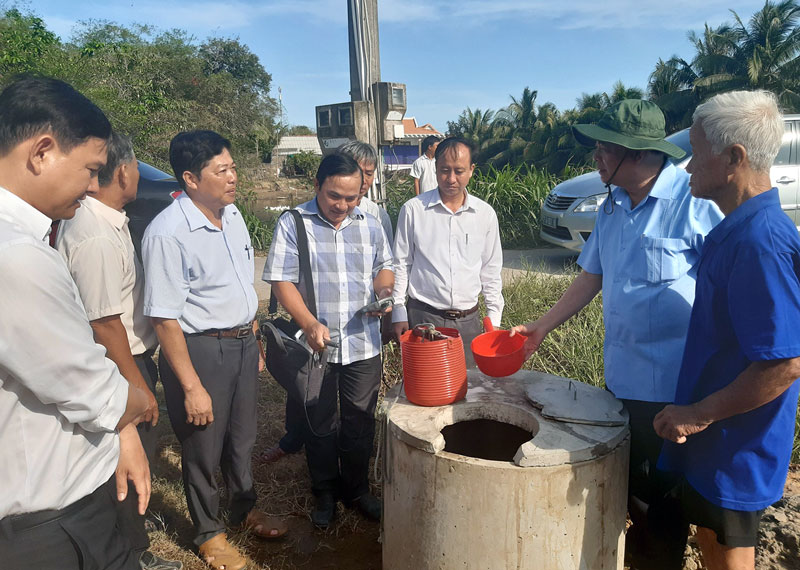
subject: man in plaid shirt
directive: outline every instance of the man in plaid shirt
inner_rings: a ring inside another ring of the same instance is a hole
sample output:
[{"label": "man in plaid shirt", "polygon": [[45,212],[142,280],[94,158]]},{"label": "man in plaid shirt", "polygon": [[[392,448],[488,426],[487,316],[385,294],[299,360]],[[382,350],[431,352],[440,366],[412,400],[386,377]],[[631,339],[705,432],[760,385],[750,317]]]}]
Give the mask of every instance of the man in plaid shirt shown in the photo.
[{"label": "man in plaid shirt", "polygon": [[[372,519],[380,520],[381,503],[369,493],[368,466],[374,439],[374,416],[381,371],[380,349],[381,345],[379,313],[365,313],[359,310],[378,298],[390,298],[394,280],[391,254],[380,223],[357,208],[363,176],[357,162],[348,156],[337,154],[325,157],[320,166],[315,181],[316,198],[297,207],[302,216],[309,243],[312,278],[317,307],[317,319],[312,316],[305,303],[305,283],[301,282],[295,218],[283,216],[278,223],[262,279],[271,283],[278,300],[302,329],[309,346],[316,351],[329,350],[319,402],[307,410],[309,424],[305,436],[306,453],[316,504],[311,520],[319,527],[326,528],[333,520],[337,496]],[[340,423],[336,421],[337,399],[341,406]]]}]

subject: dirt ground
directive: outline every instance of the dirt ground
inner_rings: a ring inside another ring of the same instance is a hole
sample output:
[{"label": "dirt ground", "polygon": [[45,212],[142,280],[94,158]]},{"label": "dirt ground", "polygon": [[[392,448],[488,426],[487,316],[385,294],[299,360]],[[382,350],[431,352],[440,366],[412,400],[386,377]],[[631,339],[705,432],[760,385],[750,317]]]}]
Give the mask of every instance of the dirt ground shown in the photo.
[{"label": "dirt ground", "polygon": [[[289,525],[289,533],[281,540],[269,541],[255,539],[246,533],[230,532],[229,537],[251,559],[250,570],[327,569],[356,570],[376,570],[381,568],[380,525],[340,505],[337,517],[330,529],[321,532],[312,526],[309,516],[313,503],[304,455],[302,451],[270,465],[254,463],[254,472],[259,499],[257,506],[269,514],[282,517]],[[203,570],[208,567],[196,556],[191,545],[192,529],[181,485],[179,446],[170,428],[164,410],[158,459],[153,466],[154,488],[150,511],[164,528],[151,534],[152,549],[164,557],[183,560],[186,570]],[[767,511],[762,520],[756,568],[760,570],[800,570],[800,466],[792,466],[787,484],[785,498]],[[273,446],[283,433],[283,412],[284,392],[271,378],[263,374],[259,404],[259,427],[256,452]],[[685,570],[704,570],[698,551],[691,540],[686,557]],[[373,469],[371,475],[374,493],[380,497],[380,472]]]}]

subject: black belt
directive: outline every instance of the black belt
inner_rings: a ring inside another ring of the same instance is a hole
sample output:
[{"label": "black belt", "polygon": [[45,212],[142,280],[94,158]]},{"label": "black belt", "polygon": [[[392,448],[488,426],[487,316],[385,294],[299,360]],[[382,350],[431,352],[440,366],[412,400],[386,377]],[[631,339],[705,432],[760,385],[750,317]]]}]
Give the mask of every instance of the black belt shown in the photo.
[{"label": "black belt", "polygon": [[416,299],[409,298],[409,306],[413,303],[425,311],[446,319],[454,320],[463,318],[472,314],[478,311],[480,305],[476,304],[474,307],[465,310],[451,309],[438,309]]},{"label": "black belt", "polygon": [[243,339],[248,337],[254,333],[252,323],[248,323],[248,324],[228,329],[211,329],[195,333],[188,334],[185,336],[208,336],[215,337],[219,339],[224,338],[230,338]]},{"label": "black belt", "polygon": [[86,507],[95,499],[96,495],[104,492],[104,487],[109,484],[106,482],[90,494],[67,506],[61,509],[55,510],[46,510],[9,516],[0,521],[0,526],[10,525],[12,532],[17,533],[21,533],[25,531],[44,524],[61,519]]}]

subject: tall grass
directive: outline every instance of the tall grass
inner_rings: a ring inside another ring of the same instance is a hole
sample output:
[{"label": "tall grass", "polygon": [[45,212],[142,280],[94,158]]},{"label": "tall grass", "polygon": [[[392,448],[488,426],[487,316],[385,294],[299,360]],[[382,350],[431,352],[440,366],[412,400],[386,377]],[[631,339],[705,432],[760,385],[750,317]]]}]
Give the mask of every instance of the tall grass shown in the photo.
[{"label": "tall grass", "polygon": [[[524,164],[514,167],[507,165],[500,169],[490,166],[484,171],[476,170],[468,187],[469,192],[487,202],[497,213],[503,247],[512,249],[536,247],[543,244],[539,238],[541,204],[554,186],[564,180],[585,172],[585,168],[577,169],[567,165],[562,175],[558,176],[528,164]],[[394,178],[386,184],[386,208],[395,224],[401,206],[414,196],[412,179]]]},{"label": "tall grass", "polygon": [[254,249],[261,253],[267,252],[271,244],[277,216],[268,216],[266,221],[259,218],[255,212],[255,206],[257,197],[255,192],[251,190],[239,192],[236,202],[236,206],[240,211],[247,227]]}]

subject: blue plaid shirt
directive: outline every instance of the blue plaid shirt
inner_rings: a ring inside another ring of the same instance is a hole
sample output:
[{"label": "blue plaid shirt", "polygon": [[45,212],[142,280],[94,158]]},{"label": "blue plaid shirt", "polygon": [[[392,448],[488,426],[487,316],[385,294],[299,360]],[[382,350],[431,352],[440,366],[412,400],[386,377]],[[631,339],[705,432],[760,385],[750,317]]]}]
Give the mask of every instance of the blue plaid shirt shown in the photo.
[{"label": "blue plaid shirt", "polygon": [[[379,319],[355,313],[376,298],[371,283],[380,270],[392,268],[392,257],[380,223],[371,216],[364,214],[356,207],[336,230],[319,212],[317,203],[314,199],[296,207],[302,216],[308,238],[312,273],[318,320],[328,328],[332,340],[340,344],[340,348],[329,347],[328,362],[347,364],[376,356],[380,352],[381,342]],[[282,215],[277,225],[262,279],[271,282],[291,282],[297,284],[302,297],[306,301],[306,284],[301,282],[295,223],[293,216]]]}]

